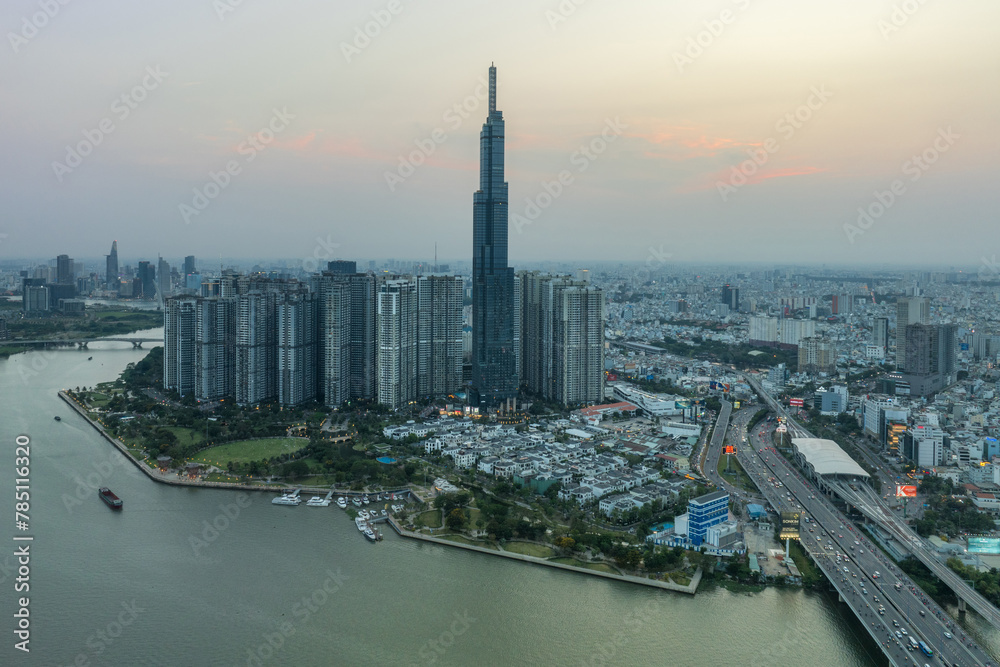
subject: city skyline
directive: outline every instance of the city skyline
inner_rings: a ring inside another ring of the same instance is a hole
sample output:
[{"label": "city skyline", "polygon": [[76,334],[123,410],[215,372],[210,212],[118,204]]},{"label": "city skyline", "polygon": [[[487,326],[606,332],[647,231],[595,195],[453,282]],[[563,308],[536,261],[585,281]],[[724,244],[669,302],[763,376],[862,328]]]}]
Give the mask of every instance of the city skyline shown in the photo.
[{"label": "city skyline", "polygon": [[[179,2],[160,21],[145,21],[147,10],[121,5],[113,22],[96,13],[63,11],[29,38],[12,45],[3,91],[13,102],[3,135],[11,149],[3,186],[9,212],[2,248],[5,257],[43,256],[42,238],[58,235],[81,257],[106,255],[108,238],[144,255],[309,258],[326,243],[344,257],[424,256],[462,257],[470,236],[466,192],[475,178],[475,128],[486,106],[482,66],[495,60],[507,74],[502,93],[518,114],[508,153],[511,211],[510,264],[521,267],[543,259],[645,261],[651,248],[665,248],[675,262],[688,259],[865,263],[885,261],[890,246],[897,262],[973,265],[996,250],[982,244],[996,200],[989,186],[990,163],[999,141],[991,121],[998,93],[983,85],[994,50],[988,32],[1000,9],[985,2],[968,3],[960,14],[929,5],[895,18],[892,8],[848,1],[832,11],[785,2],[760,7],[741,1],[714,8],[680,8],[636,1],[627,15],[612,7],[581,6],[565,16],[561,9],[512,2],[486,39],[449,29],[472,10],[452,2],[430,7],[317,8],[310,5],[236,6],[220,12],[203,3]],[[46,68],[51,58],[86,35],[93,45],[70,67]],[[7,25],[22,26],[36,7],[18,1],[1,10]],[[216,44],[228,57],[208,58],[203,47],[180,50],[180,36]],[[67,156],[88,134],[101,141],[74,167]],[[213,193],[217,182],[225,183],[200,211],[194,191]],[[428,40],[442,46],[438,56],[418,48]],[[744,178],[734,173],[755,153],[763,165],[746,164]],[[942,237],[933,247],[921,240],[931,233]],[[579,150],[594,141],[601,154]],[[521,37],[534,46],[513,49]],[[940,235],[944,223],[959,233]]]}]

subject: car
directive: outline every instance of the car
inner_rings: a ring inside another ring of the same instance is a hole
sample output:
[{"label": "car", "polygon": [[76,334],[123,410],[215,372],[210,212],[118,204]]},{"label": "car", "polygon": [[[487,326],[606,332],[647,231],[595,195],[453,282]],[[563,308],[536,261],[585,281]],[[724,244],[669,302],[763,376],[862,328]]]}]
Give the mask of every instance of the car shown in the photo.
[{"label": "car", "polygon": [[953,638],[953,635],[949,632],[945,631],[947,632],[944,632],[944,636],[949,639]]}]

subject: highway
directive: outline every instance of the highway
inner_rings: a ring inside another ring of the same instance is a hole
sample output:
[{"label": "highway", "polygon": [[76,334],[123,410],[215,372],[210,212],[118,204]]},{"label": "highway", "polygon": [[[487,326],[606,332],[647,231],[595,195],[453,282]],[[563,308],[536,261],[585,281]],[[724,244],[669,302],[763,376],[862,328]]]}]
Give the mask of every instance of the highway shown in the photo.
[{"label": "highway", "polygon": [[[935,551],[916,535],[904,521],[894,513],[874,491],[863,485],[853,489],[844,484],[833,484],[835,488],[844,500],[851,503],[868,518],[889,532],[953,591],[960,600],[961,605],[968,604],[993,626],[1000,629],[1000,611],[980,594],[972,588],[944,563],[938,557]],[[810,432],[790,418],[784,408],[772,397],[752,378],[747,378],[749,383],[777,414],[784,416],[790,429],[799,437],[814,437]]]},{"label": "highway", "polygon": [[[740,462],[777,511],[802,511],[804,515],[800,543],[876,640],[894,665],[997,665],[996,661],[971,640],[951,617],[922,593],[905,574],[901,572],[822,495],[801,478],[788,462],[770,447],[771,429],[757,425],[749,436],[749,446],[738,447],[737,454]],[[933,652],[933,657],[925,656],[920,649],[908,649],[909,635],[925,642]],[[750,411],[736,417],[734,425],[742,437]]]}]

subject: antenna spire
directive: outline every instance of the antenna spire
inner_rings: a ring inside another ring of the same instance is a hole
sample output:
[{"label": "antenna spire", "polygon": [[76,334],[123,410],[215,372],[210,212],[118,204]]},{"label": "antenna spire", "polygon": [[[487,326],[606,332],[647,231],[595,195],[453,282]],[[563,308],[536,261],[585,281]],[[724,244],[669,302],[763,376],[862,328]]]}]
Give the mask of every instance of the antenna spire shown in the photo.
[{"label": "antenna spire", "polygon": [[489,110],[490,116],[496,112],[496,69],[492,62],[489,71]]}]

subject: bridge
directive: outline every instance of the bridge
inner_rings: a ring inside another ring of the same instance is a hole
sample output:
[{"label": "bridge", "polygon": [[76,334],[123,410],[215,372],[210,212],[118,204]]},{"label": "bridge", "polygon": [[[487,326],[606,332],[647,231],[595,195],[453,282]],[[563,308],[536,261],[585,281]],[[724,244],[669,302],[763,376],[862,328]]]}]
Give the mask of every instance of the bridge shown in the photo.
[{"label": "bridge", "polygon": [[118,337],[97,337],[93,338],[65,339],[31,340],[6,340],[2,341],[2,345],[22,345],[27,346],[44,345],[76,345],[81,349],[87,349],[89,343],[110,341],[115,342],[128,342],[132,344],[134,348],[142,348],[142,343],[157,342],[162,342],[162,338]]}]

